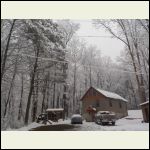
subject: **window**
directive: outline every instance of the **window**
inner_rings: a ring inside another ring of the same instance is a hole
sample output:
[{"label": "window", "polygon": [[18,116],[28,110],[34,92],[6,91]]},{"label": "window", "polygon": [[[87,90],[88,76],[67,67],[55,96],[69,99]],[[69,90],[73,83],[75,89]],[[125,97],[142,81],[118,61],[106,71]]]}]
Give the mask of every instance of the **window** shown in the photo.
[{"label": "window", "polygon": [[96,102],[96,107],[100,107],[100,103],[98,99]]},{"label": "window", "polygon": [[126,105],[125,103],[126,109],[127,111],[128,108],[127,103]]},{"label": "window", "polygon": [[113,101],[109,100],[109,106],[112,107],[112,102]]},{"label": "window", "polygon": [[119,107],[122,108],[122,105],[120,101],[119,103]]}]

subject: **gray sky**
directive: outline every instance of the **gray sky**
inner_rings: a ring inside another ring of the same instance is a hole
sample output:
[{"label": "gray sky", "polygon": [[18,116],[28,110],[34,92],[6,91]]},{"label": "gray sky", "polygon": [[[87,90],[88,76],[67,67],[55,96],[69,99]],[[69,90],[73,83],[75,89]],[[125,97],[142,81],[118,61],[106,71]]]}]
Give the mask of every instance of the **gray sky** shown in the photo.
[{"label": "gray sky", "polygon": [[[120,41],[119,40],[114,38],[98,37],[79,37],[85,39],[90,46],[90,44],[92,45],[96,45],[97,48],[101,50],[102,57],[103,56],[109,56],[111,57],[113,61],[115,61],[117,56],[119,56],[121,51],[123,50],[124,46],[124,44]],[[99,36],[111,36],[108,32],[104,31],[106,30],[102,28],[98,29],[96,29],[93,25],[91,20],[72,20],[73,22],[81,24],[80,25],[80,29],[77,31],[77,35],[86,36],[90,35]]]}]

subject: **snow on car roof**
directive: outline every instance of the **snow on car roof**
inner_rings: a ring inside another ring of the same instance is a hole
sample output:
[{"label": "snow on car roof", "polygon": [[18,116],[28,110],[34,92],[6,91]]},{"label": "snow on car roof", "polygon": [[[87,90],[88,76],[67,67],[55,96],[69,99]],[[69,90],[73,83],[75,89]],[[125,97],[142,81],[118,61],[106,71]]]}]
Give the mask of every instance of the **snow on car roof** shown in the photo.
[{"label": "snow on car roof", "polygon": [[65,109],[61,108],[56,108],[52,109],[54,108],[50,108],[45,111],[63,111]]},{"label": "snow on car roof", "polygon": [[110,113],[110,111],[98,111],[98,113],[106,113],[104,112],[109,113]]},{"label": "snow on car roof", "polygon": [[81,115],[79,114],[73,114],[72,117],[81,117]]},{"label": "snow on car roof", "polygon": [[126,102],[128,101],[119,95],[115,93],[110,92],[96,88],[98,89],[95,89],[105,96],[109,98],[117,99],[122,100]]},{"label": "snow on car roof", "polygon": [[140,106],[144,105],[149,103],[149,101],[147,101],[145,102],[140,104]]}]

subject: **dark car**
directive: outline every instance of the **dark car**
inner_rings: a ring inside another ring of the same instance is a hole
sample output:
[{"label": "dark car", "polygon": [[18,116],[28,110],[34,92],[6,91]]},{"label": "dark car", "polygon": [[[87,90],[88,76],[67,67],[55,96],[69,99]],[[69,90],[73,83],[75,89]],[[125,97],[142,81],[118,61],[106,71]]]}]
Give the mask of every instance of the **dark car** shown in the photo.
[{"label": "dark car", "polygon": [[42,122],[47,120],[47,113],[44,113],[40,114],[36,119],[37,124],[38,123],[42,121]]},{"label": "dark car", "polygon": [[71,118],[71,124],[82,124],[83,122],[82,116],[79,114],[74,114]]},{"label": "dark car", "polygon": [[97,124],[104,125],[111,123],[113,124],[111,125],[115,125],[116,119],[116,114],[114,112],[106,111],[101,111],[97,112],[97,114],[95,116],[95,121]]}]

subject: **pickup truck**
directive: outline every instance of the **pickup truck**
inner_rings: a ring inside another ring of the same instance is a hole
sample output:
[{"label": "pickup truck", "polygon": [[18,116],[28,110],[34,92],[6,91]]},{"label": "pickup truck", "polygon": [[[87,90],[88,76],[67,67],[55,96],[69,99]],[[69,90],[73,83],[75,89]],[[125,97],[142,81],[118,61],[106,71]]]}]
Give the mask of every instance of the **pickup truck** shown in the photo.
[{"label": "pickup truck", "polygon": [[116,119],[116,114],[114,112],[106,111],[100,111],[96,113],[95,118],[95,123],[99,124],[100,125],[105,125],[111,123],[113,124],[111,125],[115,125]]}]

